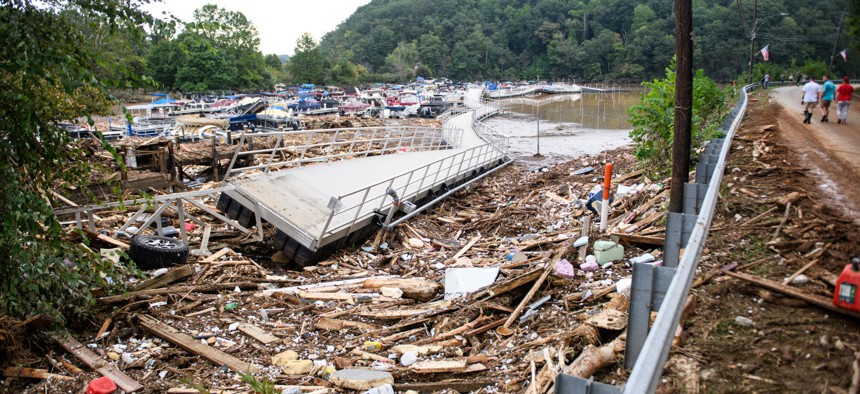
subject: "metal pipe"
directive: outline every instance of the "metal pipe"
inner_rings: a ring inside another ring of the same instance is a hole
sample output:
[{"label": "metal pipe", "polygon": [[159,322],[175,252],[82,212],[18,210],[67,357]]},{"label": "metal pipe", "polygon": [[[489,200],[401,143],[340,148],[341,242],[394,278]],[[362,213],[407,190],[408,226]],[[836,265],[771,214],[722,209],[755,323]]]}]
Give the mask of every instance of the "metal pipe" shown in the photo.
[{"label": "metal pipe", "polygon": [[509,160],[505,162],[470,181],[463,184],[452,189],[433,200],[417,208],[410,213],[389,224],[382,227],[384,231],[389,231],[404,221],[431,207],[442,200],[471,184],[491,174],[513,162],[513,160]]}]

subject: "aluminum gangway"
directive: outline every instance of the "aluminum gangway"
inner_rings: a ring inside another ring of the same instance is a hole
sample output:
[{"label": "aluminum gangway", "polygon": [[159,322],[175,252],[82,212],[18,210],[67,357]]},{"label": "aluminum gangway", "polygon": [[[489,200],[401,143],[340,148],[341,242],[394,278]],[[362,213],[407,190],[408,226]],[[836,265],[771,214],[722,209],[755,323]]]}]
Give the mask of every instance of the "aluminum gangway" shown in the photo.
[{"label": "aluminum gangway", "polygon": [[[259,229],[263,220],[277,228],[274,247],[299,264],[307,264],[346,244],[359,241],[376,231],[393,208],[394,198],[412,203],[420,210],[446,196],[454,190],[511,162],[507,152],[507,140],[489,132],[479,121],[501,110],[481,103],[482,89],[471,89],[464,100],[467,112],[449,117],[443,128],[394,127],[341,129],[243,134],[227,172],[224,186],[228,186],[218,200],[218,208],[244,226],[256,225]],[[247,139],[274,138],[276,142],[273,148],[250,149]],[[245,161],[256,164],[239,167],[237,163]],[[305,138],[297,144],[296,138]]]},{"label": "aluminum gangway", "polygon": [[550,94],[568,94],[581,93],[583,90],[581,86],[573,84],[572,85],[562,84],[536,84],[517,87],[512,87],[486,91],[485,95],[490,98],[498,99],[537,94],[541,93]]}]

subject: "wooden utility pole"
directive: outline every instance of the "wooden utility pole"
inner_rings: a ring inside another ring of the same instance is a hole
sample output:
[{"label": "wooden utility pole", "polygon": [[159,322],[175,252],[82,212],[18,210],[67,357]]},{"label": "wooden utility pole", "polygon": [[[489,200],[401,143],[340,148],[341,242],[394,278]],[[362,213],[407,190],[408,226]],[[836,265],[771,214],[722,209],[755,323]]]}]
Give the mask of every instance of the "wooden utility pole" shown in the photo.
[{"label": "wooden utility pole", "polygon": [[[754,50],[755,46],[754,42],[756,37],[757,31],[757,0],[754,0],[754,5],[752,22],[752,26],[750,34],[750,38],[751,42],[750,44],[749,63],[748,84],[752,84],[752,79],[754,56]],[[676,2],[676,11],[678,6]],[[677,20],[677,13],[676,18]]]},{"label": "wooden utility pole", "polygon": [[692,0],[675,0],[674,5],[676,20],[676,75],[674,120],[673,159],[669,211],[679,213],[683,212],[684,185],[689,179],[691,144],[693,74],[692,61],[693,54],[692,31]]},{"label": "wooden utility pole", "polygon": [[846,16],[848,11],[844,11],[840,21],[836,38],[833,51],[828,69],[828,74],[831,74],[834,61],[837,52],[839,39],[841,35],[841,33],[843,26],[844,20]]}]

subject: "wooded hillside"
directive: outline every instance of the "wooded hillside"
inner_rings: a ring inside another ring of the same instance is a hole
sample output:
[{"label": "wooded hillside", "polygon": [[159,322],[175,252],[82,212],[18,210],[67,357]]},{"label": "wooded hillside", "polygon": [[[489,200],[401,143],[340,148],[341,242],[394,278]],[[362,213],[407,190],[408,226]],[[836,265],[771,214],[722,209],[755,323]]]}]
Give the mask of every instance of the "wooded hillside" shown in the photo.
[{"label": "wooded hillside", "polygon": [[[660,76],[675,52],[673,3],[669,1],[645,0],[374,0],[359,9],[335,30],[322,38],[319,49],[330,65],[349,62],[365,66],[370,73],[404,78],[412,74],[443,76],[460,80],[541,79],[618,80],[641,81]],[[768,43],[772,59],[763,66],[778,66],[768,71],[778,76],[782,69],[796,71],[810,61],[828,67],[835,45],[838,52],[848,47],[848,63],[837,54],[833,67],[834,74],[859,74],[858,40],[843,27],[840,42],[835,44],[840,21],[849,6],[856,7],[856,1],[844,0],[813,2],[802,0],[759,1],[756,16],[755,63],[761,68],[762,58],[758,51]],[[717,80],[729,81],[747,73],[753,27],[753,0],[694,0],[695,65]]]}]

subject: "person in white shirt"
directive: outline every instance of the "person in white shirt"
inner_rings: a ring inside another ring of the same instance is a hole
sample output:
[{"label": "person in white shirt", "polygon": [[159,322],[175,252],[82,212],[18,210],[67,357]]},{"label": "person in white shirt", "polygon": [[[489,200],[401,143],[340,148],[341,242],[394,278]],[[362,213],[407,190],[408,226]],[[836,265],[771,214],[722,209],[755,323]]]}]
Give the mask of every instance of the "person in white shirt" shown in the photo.
[{"label": "person in white shirt", "polygon": [[822,90],[821,86],[815,82],[814,78],[810,77],[808,82],[802,87],[803,94],[801,103],[804,107],[804,119],[803,123],[810,124],[813,111],[817,104]]}]

